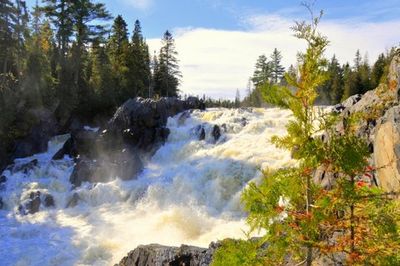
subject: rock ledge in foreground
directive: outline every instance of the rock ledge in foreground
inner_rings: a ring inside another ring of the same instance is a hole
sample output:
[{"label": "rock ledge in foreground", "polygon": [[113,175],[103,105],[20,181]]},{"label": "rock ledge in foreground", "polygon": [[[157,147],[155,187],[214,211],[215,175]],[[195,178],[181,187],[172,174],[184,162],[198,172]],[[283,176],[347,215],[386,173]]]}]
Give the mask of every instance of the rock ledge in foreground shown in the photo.
[{"label": "rock ledge in foreground", "polygon": [[143,245],[139,246],[134,250],[128,253],[129,254],[119,262],[118,266],[207,266],[211,264],[213,254],[220,244],[212,242],[208,249],[191,246],[183,245],[179,247],[170,247],[157,244]]}]

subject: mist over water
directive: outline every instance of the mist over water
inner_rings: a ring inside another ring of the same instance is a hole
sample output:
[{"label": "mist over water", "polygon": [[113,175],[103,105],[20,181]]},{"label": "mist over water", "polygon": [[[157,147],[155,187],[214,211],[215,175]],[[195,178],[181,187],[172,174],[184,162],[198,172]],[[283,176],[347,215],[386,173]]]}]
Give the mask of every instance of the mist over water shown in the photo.
[{"label": "mist over water", "polygon": [[[38,165],[29,171],[16,171],[6,170],[3,174],[7,177],[7,181],[0,190],[0,194],[5,204],[4,210],[0,210],[0,251],[1,265],[113,265],[138,245],[154,243],[177,246],[187,244],[206,247],[212,241],[229,237],[244,237],[242,230],[246,230],[245,216],[240,206],[240,193],[249,181],[260,178],[262,168],[276,168],[293,164],[288,153],[277,149],[269,141],[272,135],[281,135],[285,133],[285,125],[290,117],[290,111],[277,109],[210,109],[204,112],[194,110],[188,119],[180,119],[180,115],[169,119],[167,127],[172,131],[168,140],[145,165],[145,169],[137,179],[129,181],[123,181],[117,178],[109,183],[90,184],[85,183],[74,191],[68,179],[75,163],[69,158],[57,161],[51,161],[52,155],[61,147],[67,136],[60,136],[51,141],[48,152],[17,160],[16,166],[38,159]],[[30,192],[40,191],[42,195],[49,194],[54,197],[55,207],[41,207],[40,211],[32,215],[19,215],[18,207],[29,199]],[[220,125],[222,137],[216,143],[211,133],[214,125]],[[81,199],[74,208],[65,208],[76,191]],[[199,140],[196,129],[201,124],[205,130],[205,140]]]}]

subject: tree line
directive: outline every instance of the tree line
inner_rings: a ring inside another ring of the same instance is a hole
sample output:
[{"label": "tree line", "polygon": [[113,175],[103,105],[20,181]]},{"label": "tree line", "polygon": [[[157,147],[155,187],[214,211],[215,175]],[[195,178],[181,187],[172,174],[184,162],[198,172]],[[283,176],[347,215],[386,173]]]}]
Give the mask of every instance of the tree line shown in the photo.
[{"label": "tree line", "polygon": [[128,25],[121,15],[114,19],[111,28],[107,24],[112,18],[105,5],[92,0],[43,0],[30,10],[23,0],[5,0],[0,2],[0,140],[8,146],[14,139],[25,136],[35,122],[31,111],[44,108],[53,112],[61,125],[65,124],[71,117],[77,116],[89,121],[97,116],[110,114],[127,99],[139,96],[144,97],[177,96],[181,75],[179,69],[174,39],[170,32],[166,31],[162,39],[162,46],[158,54],[150,55],[149,48],[143,35],[140,21],[136,20],[132,34],[128,34]]},{"label": "tree line", "polygon": [[[320,85],[317,90],[319,95],[315,103],[322,105],[332,105],[340,102],[355,94],[362,94],[369,90],[374,89],[386,78],[390,61],[394,53],[395,47],[385,53],[381,53],[373,64],[370,66],[367,54],[362,58],[360,50],[356,52],[353,65],[348,62],[344,64],[340,64],[335,54],[329,61],[324,70],[327,74],[327,79],[324,84]],[[258,57],[253,75],[249,80],[246,97],[242,101],[241,106],[254,106],[259,107],[264,105],[263,97],[260,88],[267,83],[272,84],[287,85],[284,78],[285,74],[292,76],[297,76],[296,66],[291,65],[286,72],[281,63],[282,57],[281,52],[275,48],[273,52],[269,58],[264,55]]]}]

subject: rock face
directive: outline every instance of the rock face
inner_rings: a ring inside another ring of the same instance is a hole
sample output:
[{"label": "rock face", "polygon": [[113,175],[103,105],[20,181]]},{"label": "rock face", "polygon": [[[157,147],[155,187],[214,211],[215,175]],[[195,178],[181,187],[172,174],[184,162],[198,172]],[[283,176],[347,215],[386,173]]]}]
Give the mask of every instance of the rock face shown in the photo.
[{"label": "rock face", "polygon": [[382,122],[377,128],[374,141],[374,146],[375,150],[374,153],[375,165],[376,165],[379,184],[384,190],[391,192],[400,190],[400,106],[395,106],[387,111]]},{"label": "rock face", "polygon": [[207,266],[211,264],[213,254],[220,244],[216,243],[211,243],[208,249],[190,246],[183,245],[180,247],[171,247],[154,244],[138,247],[134,250],[128,253],[128,255],[121,260],[117,265],[122,266],[186,266]]},{"label": "rock face", "polygon": [[[391,63],[389,73],[387,79],[387,83],[381,84],[374,90],[369,91],[362,95],[354,95],[341,104],[336,105],[333,110],[340,114],[341,118],[335,129],[337,134],[343,134],[348,117],[352,114],[358,113],[362,115],[360,120],[357,124],[355,130],[357,136],[365,139],[369,145],[371,154],[369,164],[373,166],[377,169],[373,175],[372,182],[378,184],[381,188],[387,192],[398,192],[400,188],[400,104],[399,100],[400,80],[400,50],[398,50]],[[314,181],[327,188],[331,187],[334,183],[336,178],[335,174],[329,169],[325,169],[321,166],[314,174]]]}]

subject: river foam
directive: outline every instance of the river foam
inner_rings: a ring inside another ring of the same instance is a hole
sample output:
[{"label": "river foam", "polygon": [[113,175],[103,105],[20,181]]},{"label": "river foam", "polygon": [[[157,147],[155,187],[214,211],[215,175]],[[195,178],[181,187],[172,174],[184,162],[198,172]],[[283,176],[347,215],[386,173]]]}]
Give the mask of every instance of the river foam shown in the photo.
[{"label": "river foam", "polygon": [[[47,153],[16,160],[15,165],[22,165],[37,158],[37,165],[29,170],[12,171],[11,169],[4,171],[7,181],[0,190],[0,194],[5,204],[5,209],[0,211],[0,251],[1,265],[113,265],[137,245],[155,243],[170,245],[191,244],[205,247],[212,241],[229,237],[244,237],[245,217],[240,205],[240,193],[249,181],[260,178],[262,168],[276,168],[292,164],[289,153],[276,148],[269,141],[272,135],[284,135],[285,125],[290,117],[290,111],[278,109],[211,109],[204,112],[194,110],[188,118],[184,119],[179,115],[169,119],[167,125],[171,132],[168,140],[145,165],[145,169],[137,179],[129,181],[123,181],[118,178],[108,183],[94,184],[85,183],[74,191],[68,180],[74,165],[73,159],[67,158],[57,161],[51,161],[51,157],[61,146],[67,135],[52,139]],[[21,215],[17,208],[29,199],[30,192],[53,195],[55,203],[54,207],[41,207],[39,212],[29,215]],[[221,137],[216,143],[211,133],[215,124],[219,125],[222,133]],[[74,208],[65,208],[75,192],[81,199]],[[205,130],[205,139],[200,141],[195,130],[200,124]]]}]

